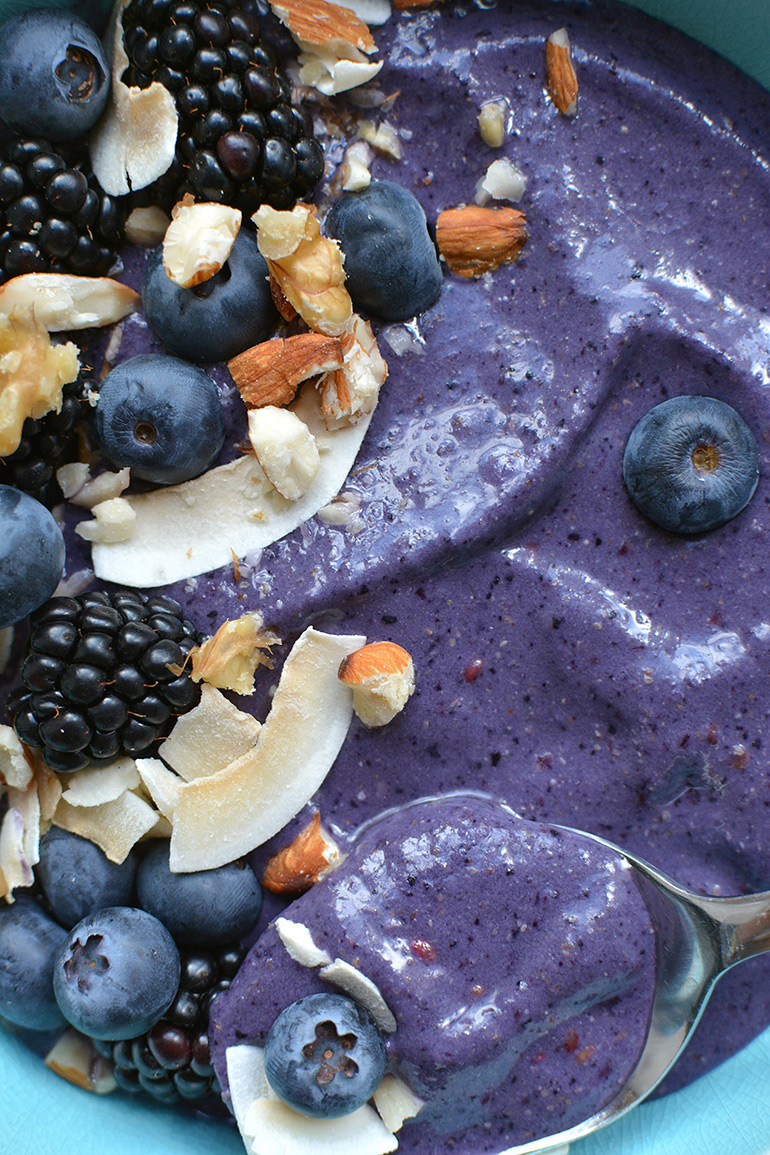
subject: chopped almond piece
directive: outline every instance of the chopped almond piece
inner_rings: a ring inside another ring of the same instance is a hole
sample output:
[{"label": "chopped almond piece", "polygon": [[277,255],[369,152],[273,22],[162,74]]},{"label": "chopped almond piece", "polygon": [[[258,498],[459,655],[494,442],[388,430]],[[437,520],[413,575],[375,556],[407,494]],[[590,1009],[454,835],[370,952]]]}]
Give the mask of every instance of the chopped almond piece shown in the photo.
[{"label": "chopped almond piece", "polygon": [[376,46],[368,26],[348,8],[322,0],[270,0],[274,13],[288,29],[302,47],[313,46],[337,52],[349,51],[351,47],[368,54],[376,50]]},{"label": "chopped almond piece", "polygon": [[559,112],[566,117],[575,116],[577,109],[578,83],[571,57],[569,36],[565,28],[560,28],[547,39],[546,48],[547,84],[552,101]]},{"label": "chopped almond piece", "polygon": [[395,10],[401,10],[418,7],[424,7],[434,2],[434,0],[393,0]]},{"label": "chopped almond piece", "polygon": [[440,253],[451,271],[463,277],[476,277],[517,259],[526,240],[525,216],[519,211],[508,207],[494,209],[471,205],[458,208],[445,210],[437,218],[436,237]]},{"label": "chopped almond piece", "polygon": [[274,275],[270,273],[269,281],[271,296],[274,306],[282,318],[288,322],[294,319],[297,315],[297,311],[286,298],[279,284]]},{"label": "chopped almond piece", "polygon": [[406,650],[392,642],[376,642],[367,645],[349,655],[341,662],[338,673],[339,679],[352,688],[354,709],[357,715],[366,726],[372,728],[384,725],[397,715],[405,706],[415,687],[415,677],[412,659]]},{"label": "chopped almond piece", "polygon": [[297,836],[292,843],[270,859],[266,865],[262,884],[267,890],[278,894],[299,895],[324,878],[341,862],[340,848],[321,826],[320,812],[316,812],[312,820]]},{"label": "chopped almond piece", "polygon": [[343,362],[343,351],[339,338],[316,333],[303,333],[287,338],[278,338],[264,342],[245,351],[228,362],[230,372],[246,405],[251,408],[269,405],[279,406],[289,404],[293,399],[300,383],[313,376],[340,368]]},{"label": "chopped almond piece", "polygon": [[388,376],[388,367],[381,355],[369,323],[354,313],[348,331],[340,338],[343,357],[342,366],[325,374],[317,384],[321,393],[322,410],[326,427],[331,430],[347,424],[353,424],[372,412],[377,405],[380,388]]}]

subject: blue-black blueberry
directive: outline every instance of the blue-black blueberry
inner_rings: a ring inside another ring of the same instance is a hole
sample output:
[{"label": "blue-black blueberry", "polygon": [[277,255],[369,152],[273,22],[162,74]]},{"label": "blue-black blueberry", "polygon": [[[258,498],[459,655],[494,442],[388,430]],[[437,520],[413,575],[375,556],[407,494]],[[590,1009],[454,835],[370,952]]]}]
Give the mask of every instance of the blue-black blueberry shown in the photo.
[{"label": "blue-black blueberry", "polygon": [[630,496],[640,511],[661,528],[680,534],[699,534],[721,526],[734,517],[747,505],[757,487],[759,475],[759,454],[754,434],[737,411],[725,403],[713,398],[687,395],[671,398],[650,410],[635,426],[626,445],[622,466],[624,483]]},{"label": "blue-black blueberry", "polygon": [[127,905],[131,899],[139,856],[133,850],[121,864],[110,861],[101,849],[89,840],[57,827],[52,827],[40,842],[40,859],[35,872],[54,918],[68,930],[88,915],[104,907]]},{"label": "blue-black blueberry", "polygon": [[262,907],[262,894],[260,885],[250,866],[231,863],[218,868],[187,873],[174,873],[169,868],[169,844],[166,840],[153,843],[141,862],[137,874],[137,892],[140,905],[163,922],[178,943],[188,946],[214,946],[222,942],[236,942],[254,929]]},{"label": "blue-black blueberry", "polygon": [[66,931],[55,922],[29,897],[21,896],[11,905],[2,904],[0,911],[0,1015],[18,1026],[33,1030],[47,1031],[63,1027],[65,1023],[54,994],[53,981],[54,961],[66,938]]},{"label": "blue-black blueberry", "polygon": [[88,916],[71,929],[54,962],[54,992],[63,1016],[78,1030],[92,1038],[118,1041],[142,1035],[161,1018],[176,997],[181,971],[179,952],[168,930],[150,913],[131,907],[107,907]]},{"label": "blue-black blueberry", "polygon": [[298,1112],[308,1117],[331,1118],[349,1114],[361,1107],[373,1094],[384,1075],[386,1059],[384,1040],[367,1010],[346,996],[325,992],[301,998],[284,1009],[274,1022],[267,1036],[264,1053],[266,1078],[277,1095]]},{"label": "blue-black blueberry", "polygon": [[61,579],[65,560],[65,545],[62,533],[51,513],[37,500],[9,486],[0,486],[0,523],[2,530],[0,537],[0,629],[20,621],[48,600]]},{"label": "blue-black blueberry", "polygon": [[339,241],[345,258],[346,286],[356,308],[376,318],[391,322],[407,320],[433,306],[440,296],[443,278],[435,246],[428,232],[426,216],[419,202],[408,190],[391,182],[373,181],[365,190],[343,194],[333,205],[325,221],[325,233]]},{"label": "blue-black blueberry", "polygon": [[130,467],[134,477],[162,484],[176,484],[198,476],[214,463],[224,443],[224,419],[215,383],[204,371],[177,358],[159,354],[141,354],[124,362],[109,373],[102,384],[95,412],[95,432],[101,447],[117,468]]},{"label": "blue-black blueberry", "polygon": [[87,132],[96,122],[105,108],[110,88],[110,72],[100,40],[90,26],[73,13],[41,8],[11,17],[0,26],[0,117],[8,125],[29,135],[40,135],[51,141],[70,140]]},{"label": "blue-black blueberry", "polygon": [[152,252],[147,260],[142,287],[143,306],[148,321],[170,352],[194,362],[207,363],[226,360],[267,339],[279,319],[271,297],[267,264],[259,251],[255,236],[243,228],[239,232],[227,262],[215,276],[192,289],[180,288],[167,276],[160,248]]}]

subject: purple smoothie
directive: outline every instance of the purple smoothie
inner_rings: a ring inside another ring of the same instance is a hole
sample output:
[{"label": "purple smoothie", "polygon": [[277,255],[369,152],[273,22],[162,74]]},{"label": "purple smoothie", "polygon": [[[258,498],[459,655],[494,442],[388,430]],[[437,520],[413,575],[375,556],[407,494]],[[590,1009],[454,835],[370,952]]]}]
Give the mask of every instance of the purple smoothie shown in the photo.
[{"label": "purple smoothie", "polygon": [[[353,964],[377,985],[398,1024],[387,1042],[389,1068],[426,1102],[416,1121],[399,1134],[400,1150],[441,1153],[451,1135],[463,1150],[493,1151],[559,1131],[588,1117],[612,1097],[633,1067],[643,1045],[654,983],[655,941],[644,901],[624,860],[589,840],[517,819],[505,808],[482,796],[460,795],[408,805],[368,827],[353,843],[344,864],[292,905],[286,916],[307,926],[318,948]],[[262,1045],[275,1018],[290,1001],[331,987],[317,973],[292,960],[272,925],[253,947],[231,988],[216,1000],[209,1037],[217,1076],[227,1088],[225,1048],[243,1043]]]},{"label": "purple smoothie", "polygon": [[[495,157],[508,154],[527,173],[528,243],[519,262],[477,282],[446,276],[442,298],[418,323],[419,339],[398,356],[378,329],[390,376],[347,488],[360,496],[364,528],[355,535],[316,519],[244,564],[239,582],[229,567],[167,588],[202,629],[257,608],[289,643],[305,625],[393,638],[413,654],[419,689],[403,714],[381,732],[356,725],[316,800],[324,820],[344,838],[384,810],[419,796],[471,788],[502,799],[525,818],[577,826],[605,835],[704,893],[738,894],[770,887],[770,803],[764,754],[770,702],[765,542],[768,526],[767,442],[770,327],[766,311],[770,256],[757,242],[770,228],[767,164],[770,97],[740,73],[680,35],[620,5],[523,2],[488,10],[462,5],[400,14],[375,34],[386,63],[378,84],[400,94],[387,118],[403,135],[404,159],[374,161],[373,174],[411,188],[433,223],[439,211],[473,199],[476,181]],[[728,525],[698,539],[675,538],[646,522],[625,495],[619,467],[626,438],[640,417],[666,396],[703,392],[737,407],[760,441],[762,477],[752,503]],[[744,1045],[770,1021],[770,963],[756,959],[721,981],[689,1051],[665,1085],[689,1081]],[[581,86],[577,119],[560,119],[544,94],[544,41],[561,24],[569,29]],[[479,140],[475,117],[483,101],[508,96],[514,129],[498,153]],[[139,314],[125,322],[120,359],[159,345]],[[216,369],[233,440],[243,439],[246,419],[225,369]],[[263,717],[270,701],[264,677],[255,697],[238,703]],[[67,573],[88,565],[87,549],[73,541]],[[127,258],[127,280],[138,285],[143,258]],[[294,828],[257,855],[259,860],[288,839]]]}]

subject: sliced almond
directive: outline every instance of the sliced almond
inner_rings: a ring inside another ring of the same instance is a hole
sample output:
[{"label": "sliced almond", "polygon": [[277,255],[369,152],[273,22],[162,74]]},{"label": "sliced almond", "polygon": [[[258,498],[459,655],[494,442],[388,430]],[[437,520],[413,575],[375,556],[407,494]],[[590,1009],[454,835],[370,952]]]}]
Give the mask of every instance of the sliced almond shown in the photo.
[{"label": "sliced almond", "polygon": [[63,386],[76,380],[80,366],[77,347],[71,342],[56,346],[52,345],[47,328],[39,321],[31,308],[18,308],[9,315],[0,311],[0,457],[9,456],[19,447],[24,423],[27,418],[39,419],[49,412],[61,410]]},{"label": "sliced almond", "polygon": [[228,689],[243,695],[254,694],[254,679],[256,670],[259,666],[274,667],[268,652],[272,646],[280,643],[280,639],[271,631],[265,630],[261,616],[257,613],[250,613],[239,618],[224,622],[213,636],[190,652],[192,680],[196,682],[204,681],[219,689]]},{"label": "sliced almond", "polygon": [[75,1030],[69,1030],[63,1034],[45,1056],[45,1064],[57,1075],[82,1089],[98,1094],[107,1094],[117,1089],[117,1084],[112,1074],[111,1064],[98,1055],[90,1040]]},{"label": "sliced almond", "polygon": [[151,587],[189,578],[232,563],[232,551],[239,557],[264,548],[291,532],[331,501],[344,485],[368,426],[368,418],[329,434],[320,413],[320,400],[310,383],[300,393],[292,407],[314,434],[321,456],[319,471],[307,492],[297,502],[287,502],[269,485],[255,457],[247,456],[212,470],[192,481],[127,498],[137,515],[131,540],[120,544],[94,544],[92,555],[95,574],[102,579],[129,586]]},{"label": "sliced almond", "polygon": [[366,1104],[350,1114],[335,1118],[310,1118],[299,1114],[281,1100],[259,1096],[249,1107],[244,1118],[244,1135],[248,1150],[257,1155],[307,1155],[310,1151],[318,1155],[384,1155],[397,1149],[398,1142],[374,1109]]},{"label": "sliced almond", "polygon": [[394,126],[385,121],[377,124],[373,121],[365,119],[359,122],[358,129],[361,138],[377,151],[386,155],[395,161],[403,158],[403,148],[397,131]]},{"label": "sliced almond", "polygon": [[114,324],[137,309],[141,300],[140,295],[129,287],[113,279],[50,273],[30,273],[13,278],[0,288],[0,313],[13,314],[18,310],[24,312],[31,309],[37,324],[43,326],[50,332],[71,331]]},{"label": "sliced almond", "polygon": [[131,0],[118,0],[113,13],[108,36],[108,47],[111,51],[112,77],[110,100],[104,114],[90,135],[90,151],[93,170],[102,188],[111,196],[122,196],[146,187],[165,173],[174,159],[178,126],[178,118],[173,94],[156,80],[145,89],[126,86],[122,78],[129,63],[123,44],[122,13]]},{"label": "sliced almond", "polygon": [[[163,817],[172,822],[182,783],[182,779],[167,769],[159,759],[151,758],[145,758],[136,760],[136,768],[143,784],[153,802]],[[155,835],[155,829],[151,832]],[[171,829],[168,833],[170,838]]]},{"label": "sliced almond", "polygon": [[388,367],[381,355],[369,323],[354,314],[342,339],[343,361],[341,367],[325,374],[318,382],[324,419],[327,428],[334,430],[359,421],[373,412],[379,399],[379,391],[388,375]]},{"label": "sliced almond", "polygon": [[242,217],[241,211],[224,204],[205,202],[196,204],[189,193],[172,211],[172,220],[165,234],[162,251],[162,260],[168,277],[181,288],[192,288],[210,279],[222,268],[229,258],[240,228]]},{"label": "sliced almond", "polygon": [[26,757],[24,749],[12,726],[0,725],[0,780],[9,786],[24,790],[29,786],[33,776],[32,767]]},{"label": "sliced almond", "polygon": [[351,722],[352,706],[350,690],[335,676],[341,659],[360,646],[362,638],[324,634],[310,628],[301,635],[288,656],[257,747],[217,774],[184,784],[175,815],[170,857],[171,870],[186,871],[213,868],[252,851],[282,829],[310,800],[333,765]]},{"label": "sliced almond", "polygon": [[424,1106],[424,1102],[398,1077],[389,1074],[384,1076],[380,1084],[373,1094],[374,1103],[385,1125],[394,1133],[400,1129],[406,1119],[415,1117]]},{"label": "sliced almond", "polygon": [[[118,497],[127,489],[130,483],[130,469],[126,467],[116,473],[106,471],[91,480],[88,476],[84,483],[73,493],[65,495],[77,506],[93,510],[97,505]],[[67,479],[71,484],[75,482],[76,478],[74,471],[80,463],[76,463],[70,467],[64,466],[56,475],[69,468],[73,470],[72,474],[68,475]]]},{"label": "sliced almond", "polygon": [[156,246],[162,242],[170,222],[168,214],[158,206],[135,207],[127,218],[124,230],[125,236],[128,243],[139,246]]},{"label": "sliced almond", "polygon": [[118,799],[93,807],[71,806],[62,799],[57,807],[54,817],[54,825],[86,838],[100,846],[109,860],[118,863],[123,862],[134,845],[156,825],[157,812],[133,792],[125,791]]},{"label": "sliced almond", "polygon": [[95,806],[116,800],[127,790],[131,790],[139,784],[140,778],[135,761],[128,757],[123,757],[106,766],[100,767],[90,767],[66,776],[63,800],[71,806]]},{"label": "sliced almond", "polygon": [[292,959],[304,967],[312,968],[332,964],[332,959],[328,952],[317,946],[308,927],[305,925],[282,916],[275,919],[275,927],[283,945]]},{"label": "sliced almond", "polygon": [[342,169],[342,186],[345,191],[359,191],[369,186],[373,177],[369,167],[371,160],[371,152],[365,140],[359,140],[346,149]]},{"label": "sliced almond", "polygon": [[228,362],[228,368],[246,405],[251,408],[267,405],[281,406],[289,404],[294,398],[299,384],[309,378],[341,367],[343,358],[342,347],[339,338],[318,333],[303,333],[287,338],[278,338],[264,342],[245,351]]},{"label": "sliced almond", "polygon": [[302,84],[316,89],[325,95],[330,96],[349,91],[362,85],[370,83],[383,67],[383,62],[373,62],[363,58],[356,60],[338,57],[335,53],[319,49],[311,53],[307,52],[301,53],[299,60],[300,66],[299,77]]},{"label": "sliced almond", "polygon": [[571,56],[570,40],[566,28],[561,28],[549,36],[546,46],[547,87],[554,105],[561,114],[567,117],[573,117],[577,111],[578,82]]},{"label": "sliced almond", "polygon": [[324,878],[340,864],[342,857],[339,846],[321,825],[320,812],[317,811],[311,821],[288,846],[269,859],[265,867],[262,884],[265,889],[278,894],[299,895]]},{"label": "sliced almond", "polygon": [[257,743],[261,727],[260,722],[250,714],[242,711],[211,685],[203,683],[199,704],[177,720],[169,736],[159,747],[159,756],[186,781],[216,773],[252,749]]},{"label": "sliced almond", "polygon": [[250,411],[248,418],[249,439],[262,469],[270,482],[282,497],[289,501],[295,502],[308,491],[320,467],[320,454],[316,440],[307,425],[293,411],[272,405],[267,405]]},{"label": "sliced almond", "polygon": [[298,204],[291,212],[276,210],[265,204],[251,217],[257,227],[258,246],[283,294],[311,329],[334,337],[345,332],[353,312],[351,299],[345,287],[345,276],[341,250],[335,241],[322,236],[314,205]]},{"label": "sliced almond", "polygon": [[509,208],[494,209],[470,205],[446,210],[439,214],[436,225],[436,238],[439,250],[451,271],[463,277],[478,277],[518,258],[526,239],[525,216],[517,210]]},{"label": "sliced almond", "polygon": [[380,1030],[386,1033],[394,1033],[397,1027],[396,1019],[376,984],[356,967],[342,959],[338,958],[318,971],[321,977],[344,991],[368,1010]]},{"label": "sliced almond", "polygon": [[350,655],[341,663],[338,673],[339,678],[353,690],[354,709],[358,717],[369,727],[378,727],[386,724],[402,710],[415,688],[415,678],[413,662],[408,652],[393,642],[376,642],[368,645]]},{"label": "sliced almond", "polygon": [[136,514],[129,501],[121,497],[116,497],[96,503],[92,509],[94,520],[82,522],[75,527],[75,533],[84,539],[93,543],[108,544],[124,543],[130,540],[134,529]]},{"label": "sliced almond", "polygon": [[350,54],[351,48],[369,55],[377,49],[369,27],[349,9],[323,0],[269,0],[276,17],[287,27],[298,44],[304,48],[312,47],[323,48],[343,56]]}]

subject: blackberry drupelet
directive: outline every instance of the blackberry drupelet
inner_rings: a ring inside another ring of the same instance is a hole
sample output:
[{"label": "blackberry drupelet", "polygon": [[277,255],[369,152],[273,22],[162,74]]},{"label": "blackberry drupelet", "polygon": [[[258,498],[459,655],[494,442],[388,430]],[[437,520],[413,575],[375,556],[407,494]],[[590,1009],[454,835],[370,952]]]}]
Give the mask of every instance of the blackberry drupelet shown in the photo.
[{"label": "blackberry drupelet", "polygon": [[53,146],[46,140],[15,135],[0,146],[0,282],[17,275],[36,272],[63,272],[79,275],[101,276],[109,274],[118,263],[118,248],[122,242],[125,213],[122,203],[104,193],[90,170],[86,146],[81,142]]},{"label": "blackberry drupelet", "polygon": [[198,1102],[219,1098],[220,1090],[210,1060],[208,1037],[209,1009],[214,996],[229,986],[245,954],[238,946],[231,945],[214,952],[195,950],[181,953],[182,970],[177,996],[164,1017],[142,1036],[116,1043],[94,1041],[97,1052],[115,1063],[115,1078],[122,1089],[136,1093],[144,1091],[163,1103]]},{"label": "blackberry drupelet", "polygon": [[21,670],[24,687],[10,696],[7,710],[20,740],[28,745],[42,748],[42,757],[53,770],[73,772],[93,763],[107,763],[122,755],[133,757],[145,755],[171,728],[176,717],[195,707],[201,691],[185,668],[181,674],[173,672],[185,665],[186,656],[199,640],[195,625],[182,616],[182,609],[174,599],[165,596],[147,597],[134,589],[109,592],[97,591],[74,597],[53,597],[31,616],[29,649]]},{"label": "blackberry drupelet", "polygon": [[83,403],[84,382],[79,379],[63,387],[62,407],[58,413],[52,412],[39,419],[27,418],[23,425],[21,442],[13,454],[0,459],[0,483],[19,489],[50,507],[62,500],[62,494],[54,479],[56,470],[61,466],[78,458],[78,425],[85,420],[90,420],[90,408]]},{"label": "blackberry drupelet", "polygon": [[182,177],[176,196],[191,192],[202,199],[231,204],[250,215],[264,202],[278,209],[291,208],[298,199],[309,197],[324,171],[323,151],[314,138],[310,115],[292,104],[290,84],[276,63],[274,51],[263,41],[249,0],[132,0],[123,14],[124,43],[130,63],[123,80],[142,89],[159,80],[174,95],[180,120],[176,159]]}]

